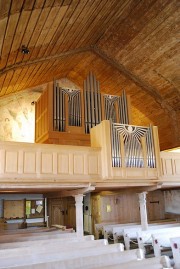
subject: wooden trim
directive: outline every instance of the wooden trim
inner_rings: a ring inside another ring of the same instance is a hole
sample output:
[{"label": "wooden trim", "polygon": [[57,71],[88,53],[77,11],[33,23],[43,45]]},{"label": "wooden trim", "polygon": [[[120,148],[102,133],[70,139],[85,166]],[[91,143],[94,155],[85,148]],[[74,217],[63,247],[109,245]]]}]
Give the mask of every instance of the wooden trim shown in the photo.
[{"label": "wooden trim", "polygon": [[79,48],[65,52],[51,56],[45,57],[43,57],[39,59],[31,60],[28,62],[25,61],[25,62],[20,63],[11,65],[6,68],[4,68],[0,70],[0,74],[3,74],[8,72],[12,70],[14,71],[19,68],[26,67],[31,65],[38,64],[44,62],[48,62],[53,60],[62,58],[70,55],[74,55],[79,53],[83,53],[86,52],[91,51],[91,47],[85,47],[83,48]]}]

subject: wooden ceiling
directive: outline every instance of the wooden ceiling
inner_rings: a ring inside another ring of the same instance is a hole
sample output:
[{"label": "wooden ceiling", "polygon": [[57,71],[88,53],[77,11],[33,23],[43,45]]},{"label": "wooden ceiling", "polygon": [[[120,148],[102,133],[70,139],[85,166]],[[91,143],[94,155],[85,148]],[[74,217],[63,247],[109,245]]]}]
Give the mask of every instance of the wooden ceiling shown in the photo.
[{"label": "wooden ceiling", "polygon": [[[120,94],[124,88],[131,97],[133,118],[133,124],[146,125],[150,124],[157,125],[159,129],[161,150],[180,146],[180,95],[178,30],[179,26],[179,0],[173,0],[0,0],[0,98],[56,79],[66,77],[82,88],[83,82],[89,71],[93,71],[100,83],[102,93]],[[22,50],[23,45],[28,47],[30,54],[23,54]]]}]

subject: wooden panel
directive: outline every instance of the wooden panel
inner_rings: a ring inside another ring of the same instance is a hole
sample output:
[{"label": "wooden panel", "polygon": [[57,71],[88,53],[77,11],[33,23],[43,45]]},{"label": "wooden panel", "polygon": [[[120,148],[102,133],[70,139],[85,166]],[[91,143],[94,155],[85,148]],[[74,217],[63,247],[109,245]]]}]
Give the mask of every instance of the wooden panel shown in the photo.
[{"label": "wooden panel", "polygon": [[170,159],[166,159],[165,162],[165,167],[166,175],[172,175],[173,174],[172,165],[172,160]]},{"label": "wooden panel", "polygon": [[178,178],[178,177],[180,173],[179,166],[180,168],[180,154],[178,153],[166,152],[162,152],[160,153],[161,159],[161,163],[163,178]]},{"label": "wooden panel", "polygon": [[5,219],[9,219],[24,218],[25,216],[24,204],[24,200],[15,200],[17,201],[9,200],[4,200],[4,217]]},{"label": "wooden panel", "polygon": [[175,174],[180,175],[180,159],[175,159],[174,162],[175,170]]},{"label": "wooden panel", "polygon": [[69,174],[69,158],[68,154],[58,154],[58,173],[61,174]]},{"label": "wooden panel", "polygon": [[147,206],[148,220],[151,221],[162,219],[166,218],[165,217],[165,208],[164,199],[164,195],[162,191],[155,191],[153,192],[149,192],[147,195]]},{"label": "wooden panel", "polygon": [[[124,193],[125,194],[119,195],[100,196],[100,205],[101,203],[99,215],[101,220],[101,222],[106,222],[111,221],[109,222],[118,221],[121,223],[132,222],[136,222],[140,221],[139,204],[138,199],[138,195],[136,194]],[[99,205],[97,204],[96,204],[95,207]],[[97,199],[96,203],[98,202],[98,200]],[[94,212],[91,213],[94,215]]]},{"label": "wooden panel", "polygon": [[98,167],[99,169],[98,160],[98,156],[96,155],[89,155],[88,160],[88,174],[92,174],[93,175],[98,174]]},{"label": "wooden panel", "polygon": [[41,173],[44,174],[49,174],[47,173],[52,174],[53,172],[53,155],[52,153],[48,153],[42,152],[41,155]]},{"label": "wooden panel", "polygon": [[18,152],[14,151],[6,151],[5,162],[5,172],[8,173],[17,173],[18,171]]},{"label": "wooden panel", "polygon": [[74,170],[73,170],[75,175],[80,175],[84,173],[84,160],[83,155],[75,154],[74,153],[73,160]]},{"label": "wooden panel", "polygon": [[[43,137],[41,136],[43,136],[48,133],[49,127],[49,119],[50,115],[48,113],[48,102],[49,97],[48,95],[49,93],[46,88],[46,90],[44,90],[40,98],[37,100],[35,108],[36,111],[35,112],[36,117],[35,120],[36,124],[35,122],[35,141],[37,141]],[[49,105],[53,105],[51,104],[49,104]],[[52,96],[52,93],[51,94]]]},{"label": "wooden panel", "polygon": [[34,173],[32,174],[36,173],[36,152],[24,152],[24,173]]}]

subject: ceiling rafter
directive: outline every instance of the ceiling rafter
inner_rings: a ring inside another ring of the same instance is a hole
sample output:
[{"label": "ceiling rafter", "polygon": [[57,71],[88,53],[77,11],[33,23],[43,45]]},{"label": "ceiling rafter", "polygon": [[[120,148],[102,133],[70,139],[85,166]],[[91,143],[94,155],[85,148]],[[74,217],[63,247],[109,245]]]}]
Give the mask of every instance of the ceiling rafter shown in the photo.
[{"label": "ceiling rafter", "polygon": [[57,59],[59,59],[70,55],[74,55],[80,53],[81,53],[92,50],[90,46],[89,47],[79,48],[65,52],[57,54],[52,56],[44,57],[41,58],[28,61],[20,62],[22,63],[17,63],[7,67],[0,70],[0,75],[8,72],[12,70],[17,70],[15,69],[21,68],[27,66],[28,66],[45,62],[50,61]]}]

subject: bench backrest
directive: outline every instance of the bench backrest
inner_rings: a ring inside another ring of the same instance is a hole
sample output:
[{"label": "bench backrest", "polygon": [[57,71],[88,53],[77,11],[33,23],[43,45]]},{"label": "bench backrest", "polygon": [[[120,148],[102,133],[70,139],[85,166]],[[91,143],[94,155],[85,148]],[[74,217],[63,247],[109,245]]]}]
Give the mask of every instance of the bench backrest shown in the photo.
[{"label": "bench backrest", "polygon": [[[89,247],[95,248],[101,246],[107,246],[108,244],[107,240],[105,239],[101,239],[97,240],[85,241],[69,243],[70,244],[64,244],[64,242],[54,242],[54,239],[52,243],[51,240],[48,245],[36,246],[29,246],[17,248],[5,249],[0,249],[0,257],[13,257],[19,255],[20,252],[22,256],[23,255],[37,253],[43,253],[47,252],[49,253],[53,252],[54,253],[58,251],[59,252],[63,251],[66,249],[71,252],[72,251],[75,249],[80,249],[91,248]],[[121,244],[122,249],[123,251],[124,246],[125,245]]]},{"label": "bench backrest", "polygon": [[[140,260],[142,261],[130,261],[126,263],[121,264],[120,266],[118,265],[110,265],[109,264],[108,269],[131,269],[129,268],[136,269],[160,269],[164,268],[169,269],[167,268],[173,269],[171,266],[171,264],[169,259],[167,256],[164,256],[160,257],[156,257]],[[104,267],[94,267],[92,268],[87,268],[90,269],[104,269]]]},{"label": "bench backrest", "polygon": [[120,264],[128,262],[137,260],[137,250],[133,250],[121,252],[117,251],[113,253],[110,250],[110,248],[113,248],[113,245],[108,245],[105,252],[100,254],[96,249],[90,251],[83,251],[76,250],[70,253],[68,252],[61,252],[57,254],[42,255],[33,255],[33,258],[27,256],[24,258],[18,257],[10,259],[0,259],[0,268],[6,269],[10,268],[33,269],[31,268],[45,269],[43,268],[50,269],[50,268],[57,269],[71,269],[93,268],[96,266],[107,266],[113,264]]},{"label": "bench backrest", "polygon": [[127,227],[132,226],[139,225],[141,224],[133,223],[123,223],[125,224],[121,224],[107,225],[103,226],[103,230],[104,238],[105,238],[107,239],[109,235],[112,235],[113,233],[113,228],[118,227],[125,227],[129,226]]},{"label": "bench backrest", "polygon": [[180,226],[179,228],[175,227],[177,228],[170,229],[168,232],[167,230],[159,233],[152,234],[152,242],[154,250],[154,254],[156,257],[161,256],[161,249],[164,248],[170,248],[171,246],[170,238],[177,237],[179,236],[180,238]]},{"label": "bench backrest", "polygon": [[37,234],[31,235],[29,237],[28,233],[27,235],[16,236],[16,235],[9,236],[5,235],[0,237],[0,243],[17,242],[27,241],[42,240],[47,239],[64,238],[69,238],[78,236],[75,234],[77,233],[73,233],[65,231],[57,231],[59,232],[45,233],[42,234],[42,233],[35,235]]},{"label": "bench backrest", "polygon": [[48,245],[46,251],[47,252],[41,253],[37,252],[32,254],[24,254],[23,256],[19,255],[6,257],[0,257],[0,269],[2,265],[6,268],[13,267],[14,263],[20,265],[28,265],[34,263],[39,263],[53,261],[68,260],[76,258],[92,256],[99,256],[107,254],[109,255],[114,253],[118,253],[119,255],[122,250],[121,244],[109,244],[111,245],[96,246],[96,248],[90,247],[89,248],[73,249],[73,251],[69,251],[68,248],[65,249],[61,251],[56,250],[56,252],[48,252]]},{"label": "bench backrest", "polygon": [[56,243],[60,243],[65,245],[68,244],[73,244],[71,243],[76,242],[89,241],[94,240],[94,236],[92,235],[89,235],[78,238],[76,235],[76,237],[68,238],[65,239],[63,238],[48,239],[40,240],[27,241],[17,242],[4,243],[0,244],[0,249],[7,249],[16,248],[32,246],[38,246],[40,247],[46,245],[50,246],[52,244]]},{"label": "bench backrest", "polygon": [[167,228],[155,229],[150,229],[146,231],[137,231],[137,235],[138,247],[140,248],[144,248],[144,244],[147,243],[149,244],[152,243],[152,234],[157,234],[168,233],[175,230],[179,230],[180,227],[165,227]]},{"label": "bench backrest", "polygon": [[10,234],[6,234],[0,235],[0,243],[3,242],[10,240],[10,241],[19,238],[27,237],[25,238],[32,237],[45,236],[54,235],[58,234],[69,233],[69,231],[53,230],[55,231],[43,232],[44,231],[40,232],[34,232],[36,233],[32,232],[24,233]]}]

